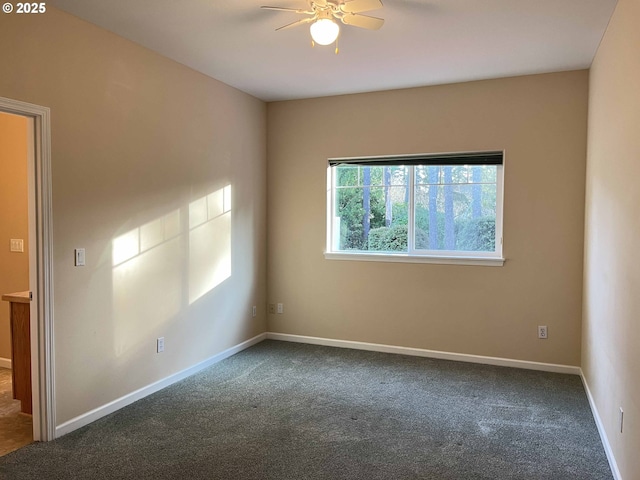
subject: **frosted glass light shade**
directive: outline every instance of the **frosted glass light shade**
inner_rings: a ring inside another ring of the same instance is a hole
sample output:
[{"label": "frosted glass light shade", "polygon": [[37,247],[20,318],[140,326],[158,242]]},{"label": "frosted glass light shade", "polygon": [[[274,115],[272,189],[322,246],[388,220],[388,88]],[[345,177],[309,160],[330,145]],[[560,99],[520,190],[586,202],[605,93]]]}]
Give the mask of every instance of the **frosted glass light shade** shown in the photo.
[{"label": "frosted glass light shade", "polygon": [[328,45],[332,43],[337,39],[339,32],[339,26],[332,20],[326,18],[318,20],[311,25],[310,32],[314,42],[320,45]]}]

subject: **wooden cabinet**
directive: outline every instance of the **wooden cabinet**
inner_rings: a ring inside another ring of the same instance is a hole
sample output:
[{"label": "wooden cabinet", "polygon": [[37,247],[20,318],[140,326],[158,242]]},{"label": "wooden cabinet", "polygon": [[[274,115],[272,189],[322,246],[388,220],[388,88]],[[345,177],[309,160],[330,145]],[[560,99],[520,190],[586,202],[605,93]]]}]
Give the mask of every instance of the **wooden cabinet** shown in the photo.
[{"label": "wooden cabinet", "polygon": [[2,300],[10,302],[10,321],[11,337],[12,359],[12,376],[13,398],[21,401],[21,408],[22,412],[32,414],[31,356],[30,347],[30,292],[19,292],[17,293],[2,295]]}]

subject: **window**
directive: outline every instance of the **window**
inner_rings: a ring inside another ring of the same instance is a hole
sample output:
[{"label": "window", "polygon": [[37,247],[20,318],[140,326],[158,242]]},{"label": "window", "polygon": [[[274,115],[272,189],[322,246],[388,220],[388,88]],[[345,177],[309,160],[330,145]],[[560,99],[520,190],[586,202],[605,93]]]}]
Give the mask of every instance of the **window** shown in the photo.
[{"label": "window", "polygon": [[331,259],[344,259],[502,265],[502,209],[503,151],[474,153],[330,159],[328,171],[327,246],[325,257]]}]

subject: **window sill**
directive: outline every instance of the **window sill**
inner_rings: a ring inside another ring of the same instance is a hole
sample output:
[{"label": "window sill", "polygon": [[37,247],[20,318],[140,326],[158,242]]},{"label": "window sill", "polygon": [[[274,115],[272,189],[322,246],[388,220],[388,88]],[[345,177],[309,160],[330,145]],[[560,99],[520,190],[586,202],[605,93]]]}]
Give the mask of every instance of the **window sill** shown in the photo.
[{"label": "window sill", "polygon": [[325,259],[330,260],[362,261],[385,262],[410,263],[444,264],[457,265],[488,266],[496,267],[504,265],[505,259],[498,257],[477,257],[455,256],[431,256],[400,254],[378,253],[363,253],[331,252],[324,252]]}]

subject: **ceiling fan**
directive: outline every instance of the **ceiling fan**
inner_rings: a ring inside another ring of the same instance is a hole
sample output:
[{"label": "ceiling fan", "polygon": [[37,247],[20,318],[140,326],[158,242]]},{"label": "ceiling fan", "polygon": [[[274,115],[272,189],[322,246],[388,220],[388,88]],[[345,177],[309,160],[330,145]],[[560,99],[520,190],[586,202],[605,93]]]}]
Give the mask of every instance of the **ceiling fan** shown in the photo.
[{"label": "ceiling fan", "polygon": [[[309,16],[277,28],[276,31],[301,25],[311,23],[310,31],[312,38],[312,44],[329,45],[337,40],[340,29],[336,20],[348,25],[372,30],[376,30],[382,27],[384,20],[380,18],[360,14],[384,7],[381,0],[308,0],[309,9],[300,9],[272,6],[262,6],[261,8],[266,9],[291,12]],[[335,52],[338,53],[338,47]]]}]

